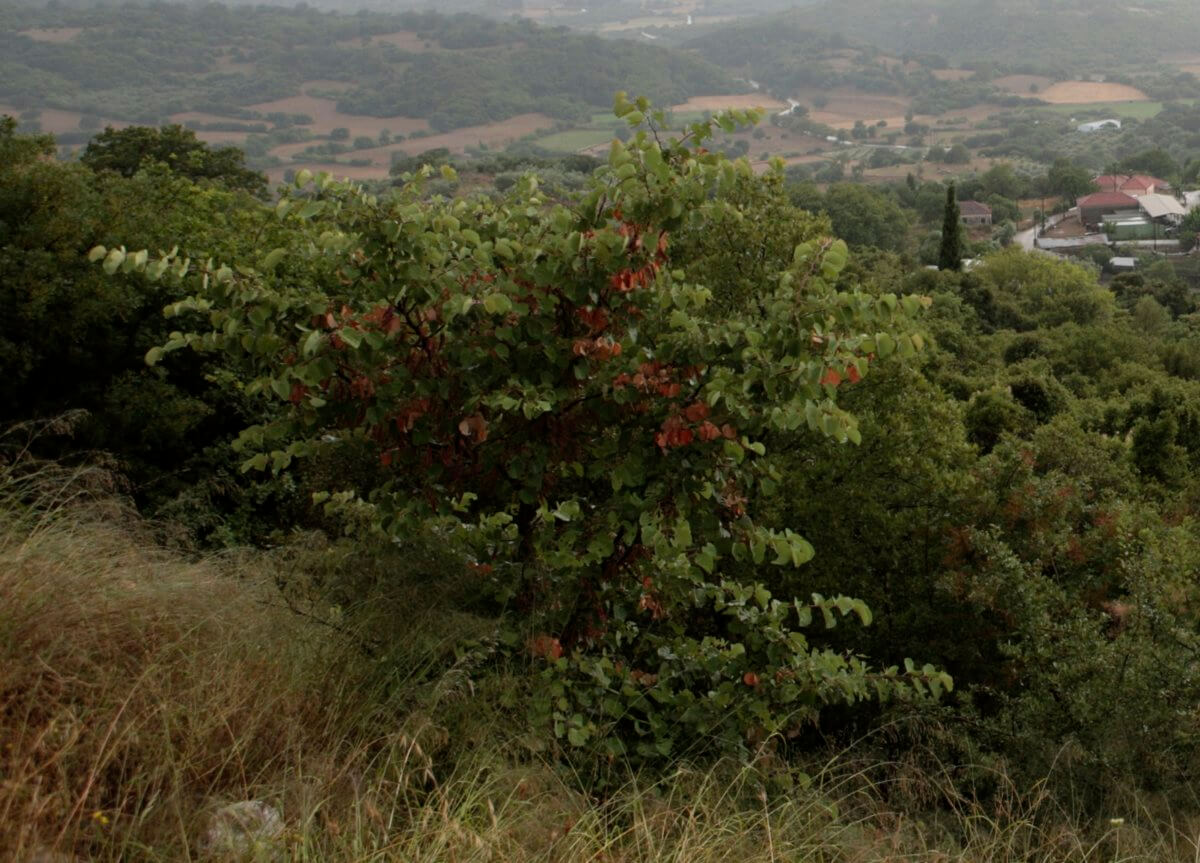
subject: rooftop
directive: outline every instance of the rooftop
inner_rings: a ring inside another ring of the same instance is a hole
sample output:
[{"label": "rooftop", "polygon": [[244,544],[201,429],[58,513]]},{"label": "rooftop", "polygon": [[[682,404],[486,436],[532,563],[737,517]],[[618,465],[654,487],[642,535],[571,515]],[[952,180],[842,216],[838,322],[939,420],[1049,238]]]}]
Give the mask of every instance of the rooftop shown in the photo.
[{"label": "rooftop", "polygon": [[1122,192],[1111,191],[1103,191],[1088,195],[1079,199],[1077,203],[1080,208],[1089,207],[1103,207],[1138,208],[1138,200]]},{"label": "rooftop", "polygon": [[1139,198],[1139,206],[1152,218],[1159,218],[1170,215],[1185,216],[1187,212],[1183,206],[1172,196],[1159,194],[1148,194]]}]

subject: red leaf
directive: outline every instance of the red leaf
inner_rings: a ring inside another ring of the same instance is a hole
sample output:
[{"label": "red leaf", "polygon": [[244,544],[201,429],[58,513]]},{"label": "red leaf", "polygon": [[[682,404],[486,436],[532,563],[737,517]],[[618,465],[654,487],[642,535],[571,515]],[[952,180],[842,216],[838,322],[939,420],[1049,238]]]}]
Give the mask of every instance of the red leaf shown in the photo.
[{"label": "red leaf", "polygon": [[689,406],[685,411],[686,418],[691,422],[698,422],[706,418],[709,414],[709,409],[707,404],[703,402],[696,402]]},{"label": "red leaf", "polygon": [[831,368],[826,370],[820,381],[821,384],[829,386],[836,387],[842,382],[842,376],[835,370]]},{"label": "red leaf", "polygon": [[529,651],[532,656],[554,660],[563,657],[564,651],[559,639],[543,634],[534,637],[529,644]]},{"label": "red leaf", "polygon": [[862,376],[856,365],[852,364],[847,367],[847,378],[852,384],[856,384],[861,380]]},{"label": "red leaf", "polygon": [[759,677],[753,672],[746,672],[743,677],[743,683],[749,687],[757,687],[759,684]]}]

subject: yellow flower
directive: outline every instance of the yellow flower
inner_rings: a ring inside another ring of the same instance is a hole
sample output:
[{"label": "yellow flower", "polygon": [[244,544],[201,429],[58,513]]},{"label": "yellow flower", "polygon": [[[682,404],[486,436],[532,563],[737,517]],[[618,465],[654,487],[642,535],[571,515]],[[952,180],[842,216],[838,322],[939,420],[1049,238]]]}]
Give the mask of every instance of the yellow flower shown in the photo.
[{"label": "yellow flower", "polygon": [[109,823],[109,818],[101,811],[97,810],[92,813],[91,818],[92,820],[101,826],[107,826]]}]

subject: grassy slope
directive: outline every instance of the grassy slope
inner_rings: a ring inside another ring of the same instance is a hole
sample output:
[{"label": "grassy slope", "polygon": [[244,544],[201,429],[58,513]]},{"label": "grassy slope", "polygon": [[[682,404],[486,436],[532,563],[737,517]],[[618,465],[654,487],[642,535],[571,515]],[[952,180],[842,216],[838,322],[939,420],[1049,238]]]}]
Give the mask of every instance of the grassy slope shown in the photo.
[{"label": "grassy slope", "polygon": [[[1130,804],[1126,824],[1079,832],[1050,800],[1002,791],[985,807],[960,797],[943,772],[840,755],[819,769],[810,790],[765,791],[759,772],[729,767],[697,772],[684,766],[660,780],[630,778],[599,804],[500,727],[486,681],[476,690],[455,662],[438,669],[436,626],[459,632],[471,622],[408,614],[403,651],[381,662],[367,660],[342,637],[281,607],[271,576],[318,560],[254,554],[196,561],[160,548],[146,526],[110,497],[101,474],[49,471],[22,476],[0,468],[0,691],[0,858],[22,860],[50,848],[100,861],[181,860],[193,853],[208,812],[223,802],[253,797],[278,805],[287,824],[286,858],[315,861],[702,861],[1193,860],[1200,846],[1186,823],[1169,827]],[[395,620],[404,603],[424,602],[416,593],[392,601],[380,618]]]}]

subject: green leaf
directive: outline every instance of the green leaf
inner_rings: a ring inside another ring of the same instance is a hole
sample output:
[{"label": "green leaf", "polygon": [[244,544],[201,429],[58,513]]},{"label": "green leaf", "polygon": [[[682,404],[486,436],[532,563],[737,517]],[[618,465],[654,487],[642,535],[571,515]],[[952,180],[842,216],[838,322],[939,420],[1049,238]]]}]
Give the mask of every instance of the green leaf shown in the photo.
[{"label": "green leaf", "polygon": [[691,527],[690,522],[685,518],[680,518],[676,524],[674,533],[673,542],[674,547],[681,549],[687,549],[691,547],[693,543]]},{"label": "green leaf", "polygon": [[302,352],[304,356],[311,356],[315,354],[321,342],[322,336],[321,332],[317,330],[312,330],[305,339],[302,346]]},{"label": "green leaf", "polygon": [[486,296],[483,301],[484,307],[487,312],[491,314],[506,314],[512,310],[512,301],[506,294],[500,293],[493,293]]},{"label": "green leaf", "polygon": [[274,269],[276,265],[280,262],[287,253],[287,249],[283,248],[276,248],[266,255],[260,263],[259,269],[263,271],[270,271]]},{"label": "green leaf", "polygon": [[306,202],[302,208],[298,211],[297,215],[300,219],[307,220],[321,213],[325,208],[325,202],[320,200],[314,200]]}]

